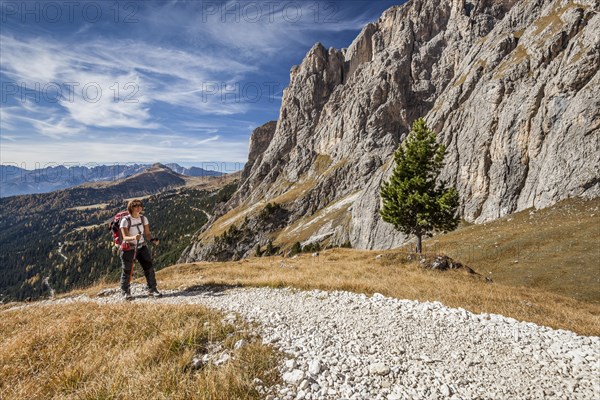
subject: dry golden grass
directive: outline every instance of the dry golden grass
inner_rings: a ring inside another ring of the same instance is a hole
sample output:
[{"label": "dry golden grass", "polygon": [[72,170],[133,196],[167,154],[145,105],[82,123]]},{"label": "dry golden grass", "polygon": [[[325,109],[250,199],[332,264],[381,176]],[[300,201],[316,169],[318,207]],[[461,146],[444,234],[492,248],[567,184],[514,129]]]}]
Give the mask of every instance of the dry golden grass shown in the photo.
[{"label": "dry golden grass", "polygon": [[[462,307],[473,312],[495,313],[559,329],[568,329],[583,335],[600,335],[600,306],[535,289],[524,287],[513,287],[496,283],[485,283],[481,277],[460,271],[425,271],[417,263],[406,261],[406,254],[398,251],[375,252],[346,249],[333,249],[322,252],[319,257],[303,255],[295,259],[284,259],[279,257],[255,258],[234,262],[182,264],[159,271],[158,277],[164,287],[176,288],[218,284],[249,286],[292,287],[303,289],[342,290],[371,294],[377,292],[392,297],[425,301],[439,301],[450,307]],[[374,257],[379,254],[384,254],[379,260]]]},{"label": "dry golden grass", "polygon": [[281,192],[283,193],[270,200],[273,203],[284,204],[295,201],[299,198],[304,194],[312,189],[316,186],[317,182],[314,178],[308,178],[305,176],[300,177],[298,182],[291,182],[285,181],[279,185],[282,186]]},{"label": "dry golden grass", "polygon": [[[333,165],[330,156],[320,154],[317,157],[312,173],[303,174],[296,183],[283,178],[278,179],[271,187],[273,197],[268,201],[249,202],[248,200],[220,217],[205,231],[199,236],[199,240],[207,242],[222,234],[233,225],[240,227],[245,219],[254,217],[262,211],[268,203],[284,205],[296,201],[318,184],[318,177],[326,176],[345,166],[348,161],[344,158]],[[313,230],[309,229],[291,237],[277,237],[282,232],[276,232],[271,235],[275,243],[287,248],[297,241],[302,241],[308,238]],[[285,232],[313,219],[314,215],[296,222],[294,226],[286,227]],[[342,212],[336,212],[335,218],[339,219],[340,215],[345,213],[348,207]],[[316,229],[320,228],[324,223],[319,223],[312,227]],[[329,218],[323,222],[329,222],[333,218]],[[321,210],[322,214],[328,212]]]},{"label": "dry golden grass", "polygon": [[236,207],[217,219],[206,231],[202,232],[199,238],[205,240],[216,237],[224,233],[227,229],[233,225],[240,226],[243,221],[244,217],[257,213],[256,209],[261,210],[267,204],[263,202],[258,202],[251,206],[247,206],[243,205]]},{"label": "dry golden grass", "polygon": [[[209,240],[224,233],[229,228],[233,225],[240,227],[243,223],[244,219],[258,215],[268,203],[264,200],[250,204],[244,203],[226,213],[220,217],[205,231],[200,236],[200,240]],[[306,179],[299,183],[294,183],[282,180],[278,181],[277,185],[283,193],[269,201],[273,204],[284,204],[294,200],[302,194],[315,186],[316,181],[313,179]]]},{"label": "dry golden grass", "polygon": [[600,199],[589,200],[571,199],[559,203],[552,207],[536,211],[526,210],[485,224],[466,226],[444,235],[437,236],[424,242],[424,251],[446,254],[468,265],[477,271],[493,278],[495,282],[513,286],[522,286],[535,288],[593,303],[600,305]]},{"label": "dry golden grass", "polygon": [[7,302],[9,303],[4,303],[0,304],[0,312],[8,309],[20,306],[26,304],[22,302]]},{"label": "dry golden grass", "polygon": [[[258,378],[269,384],[276,383],[278,356],[275,351],[252,339],[244,327],[221,324],[221,315],[199,306],[186,305],[126,304],[100,305],[92,303],[75,303],[58,305],[21,308],[17,310],[3,310],[0,320],[0,398],[5,399],[252,399],[260,397],[254,388],[253,379]],[[220,342],[229,349],[243,336],[251,343],[233,352],[234,360],[220,367],[210,366],[198,371],[191,371],[188,366],[195,353],[202,352],[209,343]]]},{"label": "dry golden grass", "polygon": [[330,166],[332,162],[332,160],[330,156],[325,154],[318,154],[316,159],[312,167],[313,170],[316,176],[321,176],[327,171]]},{"label": "dry golden grass", "polygon": [[546,36],[550,36],[557,33],[565,24],[562,19],[565,14],[571,10],[577,8],[581,8],[588,9],[587,5],[581,4],[577,4],[574,2],[568,2],[564,5],[557,3],[555,4],[552,10],[548,15],[538,18],[534,24],[535,30],[532,34],[533,36],[537,36],[546,29],[550,27],[550,31]]},{"label": "dry golden grass", "polygon": [[71,207],[66,209],[67,211],[71,210],[80,211],[87,210],[102,209],[106,209],[108,205],[108,203],[101,203],[97,204],[89,205],[85,206],[81,206]]}]

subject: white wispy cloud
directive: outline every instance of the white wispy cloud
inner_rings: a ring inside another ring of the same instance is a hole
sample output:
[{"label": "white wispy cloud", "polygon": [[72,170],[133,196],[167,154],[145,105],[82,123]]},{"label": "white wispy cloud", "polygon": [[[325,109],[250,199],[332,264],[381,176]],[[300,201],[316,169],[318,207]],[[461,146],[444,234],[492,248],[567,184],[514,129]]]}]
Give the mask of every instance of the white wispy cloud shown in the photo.
[{"label": "white wispy cloud", "polygon": [[[2,121],[2,139],[8,136],[6,131],[15,131],[24,124],[32,129],[29,130],[48,137],[57,138],[72,136],[82,133],[84,129],[73,122],[70,118],[52,115],[52,111],[33,103],[30,101],[26,101],[20,106],[3,107],[0,112],[0,116]],[[14,134],[9,136],[17,139],[20,135]]]},{"label": "white wispy cloud", "polygon": [[120,140],[114,140],[108,139],[91,143],[86,140],[77,139],[69,141],[68,145],[60,141],[51,141],[44,144],[44,151],[32,151],[36,143],[19,141],[15,142],[8,140],[2,134],[2,144],[0,148],[0,157],[4,163],[13,163],[29,165],[72,162],[82,164],[95,162],[99,164],[117,162],[123,163],[134,162],[152,163],[157,161],[168,162],[175,160],[183,162],[197,162],[201,160],[224,160],[243,163],[247,160],[248,148],[247,141],[224,141],[220,137],[209,140],[193,140],[184,141],[177,139],[158,141],[153,135],[151,140],[135,136],[131,136]]},{"label": "white wispy cloud", "polygon": [[280,2],[264,1],[247,2],[239,0],[231,0],[223,2],[211,2],[202,6],[189,2],[182,7],[182,3],[177,1],[166,4],[160,13],[170,15],[169,21],[180,21],[180,13],[188,11],[189,7],[201,7],[194,23],[185,25],[190,37],[204,38],[209,37],[211,42],[217,43],[224,48],[235,49],[243,57],[250,60],[274,56],[298,47],[293,44],[301,44],[309,47],[314,43],[315,33],[338,32],[361,29],[365,24],[376,18],[367,6],[360,14],[347,15],[344,2],[318,1],[284,1]]},{"label": "white wispy cloud", "polygon": [[[42,93],[42,100],[54,100],[55,96],[67,115],[63,121],[52,134],[59,134],[59,128],[77,124],[91,127],[145,129],[158,129],[161,125],[153,121],[149,108],[153,104],[161,102],[207,114],[228,115],[245,112],[248,107],[241,102],[224,102],[221,96],[212,89],[220,86],[222,68],[227,71],[226,84],[232,84],[244,74],[255,68],[230,59],[207,55],[199,55],[184,51],[151,46],[147,44],[129,41],[113,42],[99,40],[83,44],[75,48],[66,43],[38,38],[23,40],[4,35],[0,37],[3,54],[0,71],[29,92],[37,90]],[[47,124],[36,125],[45,129],[42,134],[50,132]],[[48,112],[56,113],[55,109],[46,108]],[[70,134],[74,131],[70,129],[64,133]]]},{"label": "white wispy cloud", "polygon": [[[158,154],[165,160],[219,160],[246,161],[248,134],[260,121],[249,121],[259,115],[273,117],[274,111],[264,112],[263,107],[278,107],[284,83],[279,81],[269,104],[251,101],[240,93],[240,84],[284,80],[292,60],[297,60],[322,34],[358,29],[373,18],[368,7],[348,11],[342,2],[317,1],[273,2],[218,1],[210,2],[173,0],[165,2],[140,2],[135,16],[140,22],[120,29],[118,35],[108,31],[111,24],[84,24],[63,34],[40,26],[4,25],[0,40],[1,49],[0,72],[4,82],[11,81],[30,90],[26,100],[21,99],[21,87],[13,93],[11,100],[2,104],[0,124],[3,160],[8,156],[16,162],[32,159],[86,161],[130,161],[131,151],[123,143],[123,138],[135,141],[147,162],[155,161]],[[32,99],[31,90],[51,97],[57,87],[62,91],[53,101]],[[203,4],[215,5],[217,10],[202,10]],[[262,7],[258,16],[251,8],[252,4]],[[227,15],[226,11],[237,8],[238,15]]]},{"label": "white wispy cloud", "polygon": [[50,117],[49,119],[43,120],[32,118],[23,118],[29,121],[36,130],[43,135],[54,138],[63,138],[66,136],[73,136],[83,132],[83,127],[74,125],[72,121],[68,118],[56,118]]},{"label": "white wispy cloud", "polygon": [[4,136],[4,132],[11,131],[15,128],[14,121],[14,115],[10,112],[19,107],[11,107],[5,106],[7,107],[0,107],[0,130],[3,134],[0,136]]}]

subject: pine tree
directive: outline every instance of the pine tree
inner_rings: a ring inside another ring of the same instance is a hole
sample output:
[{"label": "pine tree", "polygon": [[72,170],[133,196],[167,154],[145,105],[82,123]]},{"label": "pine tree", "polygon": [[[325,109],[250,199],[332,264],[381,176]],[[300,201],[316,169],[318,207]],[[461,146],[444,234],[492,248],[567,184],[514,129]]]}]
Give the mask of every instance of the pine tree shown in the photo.
[{"label": "pine tree", "polygon": [[293,256],[302,252],[303,251],[302,246],[300,243],[301,242],[295,242],[291,248],[290,251],[290,256]]},{"label": "pine tree", "polygon": [[275,254],[275,250],[273,244],[271,240],[269,240],[267,244],[266,248],[263,254],[263,255],[267,256],[271,256]]},{"label": "pine tree", "polygon": [[455,229],[459,222],[456,212],[459,200],[457,191],[453,188],[446,188],[444,183],[436,184],[436,180],[440,173],[443,163],[445,152],[445,145],[436,143],[436,136],[434,132],[429,130],[424,119],[420,118],[413,123],[412,129],[407,138],[398,148],[394,154],[395,166],[393,173],[390,179],[382,184],[381,191],[381,196],[383,203],[380,213],[383,220],[394,225],[396,229],[408,235],[415,235],[417,239],[417,252],[422,253],[422,236],[430,235],[435,231],[447,232]]}]

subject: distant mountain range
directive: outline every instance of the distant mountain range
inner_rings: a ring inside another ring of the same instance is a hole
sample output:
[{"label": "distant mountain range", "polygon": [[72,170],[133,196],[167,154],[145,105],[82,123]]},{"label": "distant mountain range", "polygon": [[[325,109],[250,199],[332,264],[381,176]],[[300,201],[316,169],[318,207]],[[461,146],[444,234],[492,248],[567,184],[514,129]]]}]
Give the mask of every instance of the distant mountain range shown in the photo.
[{"label": "distant mountain range", "polygon": [[[115,165],[102,165],[93,167],[79,166],[66,167],[61,165],[28,170],[10,165],[0,165],[0,177],[1,181],[0,192],[0,197],[5,197],[17,195],[43,193],[64,189],[90,182],[98,182],[113,181],[137,174],[152,166],[148,164],[135,164],[125,165],[117,164]],[[195,177],[203,177],[222,176],[222,172],[204,169],[196,167],[186,168],[174,163],[170,163],[165,166],[178,174]]]},{"label": "distant mountain range", "polygon": [[0,200],[0,304],[4,300],[34,298],[41,296],[51,287],[58,292],[88,285],[108,276],[115,280],[121,270],[118,255],[112,251],[113,247],[107,226],[112,216],[126,208],[127,200],[135,197],[144,199],[144,212],[151,222],[153,235],[161,238],[160,247],[155,254],[156,265],[160,267],[175,263],[194,235],[215,212],[215,207],[222,207],[235,190],[241,173],[228,174],[217,177],[194,177],[182,175],[161,164],[155,164],[133,175],[113,181],[89,182],[77,186],[51,192],[5,197]]}]

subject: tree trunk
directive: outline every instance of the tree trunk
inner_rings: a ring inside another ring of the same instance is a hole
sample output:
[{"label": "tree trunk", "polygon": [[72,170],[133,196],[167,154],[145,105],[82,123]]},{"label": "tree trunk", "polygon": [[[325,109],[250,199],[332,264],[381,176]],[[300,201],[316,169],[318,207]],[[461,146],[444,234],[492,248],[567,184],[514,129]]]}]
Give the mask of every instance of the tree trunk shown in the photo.
[{"label": "tree trunk", "polygon": [[420,254],[422,253],[422,235],[423,234],[420,233],[416,234],[417,239],[416,252]]}]

